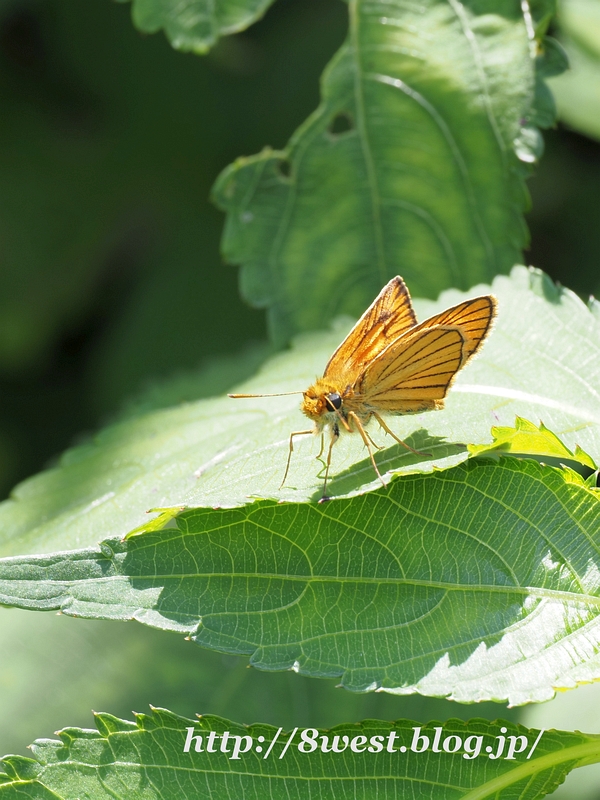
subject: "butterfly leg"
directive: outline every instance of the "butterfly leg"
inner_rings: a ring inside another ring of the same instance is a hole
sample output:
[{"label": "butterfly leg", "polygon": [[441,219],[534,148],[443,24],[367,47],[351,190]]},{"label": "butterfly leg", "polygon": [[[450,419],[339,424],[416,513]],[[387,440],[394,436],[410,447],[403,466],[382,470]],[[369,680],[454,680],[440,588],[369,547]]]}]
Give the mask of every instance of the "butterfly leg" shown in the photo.
[{"label": "butterfly leg", "polygon": [[377,445],[377,444],[373,439],[370,434],[368,430],[367,431],[365,427],[365,432],[369,439],[372,445],[379,451],[385,449],[385,447],[383,446]]},{"label": "butterfly leg", "polygon": [[290,433],[289,444],[289,449],[286,467],[282,482],[281,483],[279,489],[280,489],[284,486],[289,470],[291,461],[291,457],[293,452],[293,437],[301,435],[311,434],[315,431],[312,429],[307,430],[299,431]]},{"label": "butterfly leg", "polygon": [[316,457],[317,460],[321,460],[324,450],[324,434],[322,431],[321,436],[321,443],[319,452],[317,456]]},{"label": "butterfly leg", "polygon": [[315,459],[319,460],[322,466],[317,476],[317,477],[321,478],[322,474],[327,467],[326,461],[323,459],[323,455],[325,446],[324,437],[324,433],[321,431],[320,448],[319,452]]},{"label": "butterfly leg", "polygon": [[331,461],[332,449],[340,434],[338,425],[334,424],[332,428],[330,443],[328,450],[323,490],[323,496],[319,502],[324,502],[329,499],[326,493],[328,477]]},{"label": "butterfly leg", "polygon": [[382,477],[375,461],[368,434],[366,432],[359,418],[352,410],[347,416],[352,419],[356,425],[359,432],[368,450],[373,467],[384,488],[386,485]]},{"label": "butterfly leg", "polygon": [[413,453],[417,455],[422,456],[431,457],[432,454],[428,453],[424,453],[420,451],[414,449],[407,444],[402,440],[395,434],[391,430],[384,421],[378,413],[372,412],[374,417],[385,432],[386,432],[400,444]]}]

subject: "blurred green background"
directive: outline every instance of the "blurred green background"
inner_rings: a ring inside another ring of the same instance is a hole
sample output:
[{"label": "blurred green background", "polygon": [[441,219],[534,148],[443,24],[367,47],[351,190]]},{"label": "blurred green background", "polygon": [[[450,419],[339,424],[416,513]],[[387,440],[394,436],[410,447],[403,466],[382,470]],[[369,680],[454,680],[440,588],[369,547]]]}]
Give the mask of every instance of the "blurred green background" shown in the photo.
[{"label": "blurred green background", "polygon": [[[222,263],[218,249],[223,217],[208,201],[210,187],[221,170],[239,155],[253,154],[266,145],[281,147],[319,101],[319,75],[345,37],[347,8],[340,0],[278,0],[263,20],[241,34],[225,39],[205,58],[173,51],[162,34],[146,37],[133,30],[129,5],[102,0],[5,0],[0,3],[0,487],[3,498],[16,482],[47,466],[65,448],[134,404],[145,407],[221,391],[253,370],[267,352],[263,312],[247,308],[238,297],[236,269]],[[358,696],[335,689],[335,683],[246,669],[246,661],[203,651],[179,637],[128,624],[77,621],[57,616],[2,609],[0,616],[0,752],[23,752],[30,741],[65,725],[92,726],[91,707],[127,717],[150,702],[189,716],[197,712],[219,713],[243,722],[262,721],[285,725],[328,725],[369,716],[431,718],[516,715],[500,706],[465,707],[443,701],[369,694]],[[533,203],[528,219],[532,244],[524,259],[584,296],[600,292],[600,142],[561,126],[545,133],[546,153],[529,184]]]}]

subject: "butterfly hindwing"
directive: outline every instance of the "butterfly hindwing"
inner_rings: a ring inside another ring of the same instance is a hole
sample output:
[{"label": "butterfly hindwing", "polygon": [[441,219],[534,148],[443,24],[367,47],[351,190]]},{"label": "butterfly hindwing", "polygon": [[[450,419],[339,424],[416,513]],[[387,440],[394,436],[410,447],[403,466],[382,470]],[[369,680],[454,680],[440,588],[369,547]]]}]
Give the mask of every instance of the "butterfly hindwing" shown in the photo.
[{"label": "butterfly hindwing", "polygon": [[464,362],[464,352],[466,337],[459,326],[436,325],[430,328],[410,331],[389,345],[365,370],[359,386],[356,399],[368,408],[393,413],[408,413],[440,407],[454,377]]},{"label": "butterfly hindwing", "polygon": [[475,354],[489,331],[496,313],[497,300],[492,296],[488,295],[474,298],[463,302],[440,313],[428,319],[416,326],[415,331],[427,329],[437,325],[447,325],[459,327],[465,338],[462,367]]}]

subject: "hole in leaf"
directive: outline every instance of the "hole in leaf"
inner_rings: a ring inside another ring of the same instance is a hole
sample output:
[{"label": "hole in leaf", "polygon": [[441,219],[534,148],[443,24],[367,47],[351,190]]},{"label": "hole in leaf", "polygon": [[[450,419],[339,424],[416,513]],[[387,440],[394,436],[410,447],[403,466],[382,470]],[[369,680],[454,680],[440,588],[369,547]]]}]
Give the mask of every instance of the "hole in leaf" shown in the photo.
[{"label": "hole in leaf", "polygon": [[282,178],[288,179],[291,177],[292,169],[292,165],[289,159],[279,159],[277,162],[276,167],[279,174]]},{"label": "hole in leaf", "polygon": [[328,128],[329,133],[333,136],[339,136],[354,129],[354,125],[352,117],[347,112],[339,112],[332,120]]}]

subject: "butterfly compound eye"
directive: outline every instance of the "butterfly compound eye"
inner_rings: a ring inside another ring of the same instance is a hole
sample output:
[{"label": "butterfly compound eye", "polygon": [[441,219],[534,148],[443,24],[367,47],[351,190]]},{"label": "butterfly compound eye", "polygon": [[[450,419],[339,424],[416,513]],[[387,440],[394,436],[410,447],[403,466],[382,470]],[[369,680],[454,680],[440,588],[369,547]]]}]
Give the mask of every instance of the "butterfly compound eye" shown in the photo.
[{"label": "butterfly compound eye", "polygon": [[330,393],[324,397],[328,411],[332,411],[339,410],[342,404],[342,400],[341,396],[337,393]]}]

